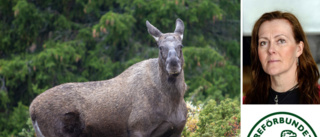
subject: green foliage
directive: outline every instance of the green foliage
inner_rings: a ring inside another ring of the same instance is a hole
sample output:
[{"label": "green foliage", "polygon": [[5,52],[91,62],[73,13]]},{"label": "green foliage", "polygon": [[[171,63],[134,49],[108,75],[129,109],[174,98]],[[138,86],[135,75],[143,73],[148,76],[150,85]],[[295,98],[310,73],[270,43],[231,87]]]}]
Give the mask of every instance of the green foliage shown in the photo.
[{"label": "green foliage", "polygon": [[200,121],[198,125],[200,130],[199,129],[199,134],[203,136],[210,136],[213,134],[217,136],[234,136],[238,134],[239,133],[240,125],[240,110],[239,105],[240,107],[239,101],[237,100],[232,101],[231,99],[227,99],[223,101],[218,105],[217,106],[215,100],[210,100],[206,106],[200,114]]},{"label": "green foliage", "polygon": [[105,53],[108,55],[115,58],[111,59],[118,60],[125,60],[125,58],[129,56],[122,56],[121,58],[121,54],[123,54],[126,49],[128,44],[131,39],[130,37],[132,33],[132,27],[134,26],[135,20],[132,15],[115,13],[111,11],[109,11],[101,17],[99,23],[93,26],[92,35],[94,38],[100,36],[101,42],[102,43],[97,45],[102,48],[104,47],[102,46],[106,46],[110,49]]},{"label": "green foliage", "polygon": [[240,107],[239,109],[240,104],[238,100],[232,100],[229,98],[224,99],[219,105],[213,100],[208,101],[207,105],[205,105],[203,109],[201,106],[203,105],[198,106],[194,106],[187,102],[188,112],[188,119],[187,123],[183,132],[183,136],[190,137],[195,137],[202,136],[200,137],[225,136],[240,136]]},{"label": "green foliage", "polygon": [[15,17],[12,23],[14,29],[11,31],[9,31],[10,37],[11,38],[12,36],[14,41],[12,41],[7,43],[3,43],[4,48],[2,49],[7,49],[3,51],[7,54],[10,53],[22,52],[25,51],[26,48],[32,44],[38,35],[41,28],[42,28],[43,24],[43,18],[42,18],[40,13],[39,12],[32,3],[29,3],[25,0],[19,0],[15,6],[13,7],[14,13],[14,17]]},{"label": "green foliage", "polygon": [[[185,99],[196,104],[207,104],[210,99],[214,100],[219,103],[227,98],[239,99],[240,83],[240,36],[240,0],[221,0],[217,1],[207,0],[133,0],[129,1],[125,0],[39,0],[28,1],[24,0],[0,0],[0,75],[1,84],[0,95],[0,136],[34,136],[30,121],[26,124],[28,116],[28,106],[35,97],[51,87],[68,82],[79,82],[103,80],[113,78],[135,63],[140,61],[158,56],[158,48],[153,38],[148,34],[145,23],[147,19],[164,33],[171,32],[175,29],[175,19],[180,18],[184,21],[185,29],[183,44],[185,77],[188,88]],[[202,117],[198,111],[194,111],[195,119],[190,121],[200,121]],[[202,134],[210,133],[207,129]]]},{"label": "green foliage", "polygon": [[4,109],[8,109],[7,108],[6,104],[10,102],[7,91],[2,89],[0,91],[0,96],[1,104],[0,108]]},{"label": "green foliage", "polygon": [[32,125],[31,118],[28,118],[28,119],[26,123],[27,127],[22,129],[22,131],[18,133],[19,136],[24,137],[35,137],[35,131]]},{"label": "green foliage", "polygon": [[211,99],[214,99],[218,101],[224,99],[224,97],[231,97],[233,98],[238,97],[238,93],[240,89],[239,85],[240,83],[240,76],[235,74],[239,74],[239,68],[233,65],[226,61],[226,59],[210,47],[201,48],[191,47],[185,47],[183,51],[185,58],[185,68],[184,66],[185,73],[185,77],[187,85],[189,86],[188,91],[192,91],[187,93],[187,97],[186,99],[191,101],[200,103],[205,102]]},{"label": "green foliage", "polygon": [[[111,11],[108,12],[102,16],[98,24],[96,24],[93,28],[93,37],[98,37],[99,35],[98,31],[99,32],[106,35],[105,41],[103,42],[107,42],[112,40],[112,43],[109,43],[114,45],[117,44],[122,44],[122,42],[126,42],[128,41],[130,36],[131,36],[131,29],[135,22],[135,20],[132,15],[127,14],[123,14],[115,13]],[[116,38],[118,39],[111,39],[113,38],[117,37]]]},{"label": "green foliage", "polygon": [[61,15],[60,16],[59,15],[55,21],[54,21],[53,25],[56,26],[56,30],[66,30],[64,29],[69,30],[71,28],[71,24],[70,23],[65,16]]},{"label": "green foliage", "polygon": [[29,107],[24,105],[20,102],[19,102],[17,107],[14,107],[12,112],[10,112],[10,115],[6,115],[1,113],[0,116],[1,116],[0,119],[1,123],[8,123],[6,124],[1,124],[0,127],[1,133],[0,131],[0,136],[4,136],[15,135],[23,128],[27,126],[26,123],[27,120],[29,116],[28,108]]}]

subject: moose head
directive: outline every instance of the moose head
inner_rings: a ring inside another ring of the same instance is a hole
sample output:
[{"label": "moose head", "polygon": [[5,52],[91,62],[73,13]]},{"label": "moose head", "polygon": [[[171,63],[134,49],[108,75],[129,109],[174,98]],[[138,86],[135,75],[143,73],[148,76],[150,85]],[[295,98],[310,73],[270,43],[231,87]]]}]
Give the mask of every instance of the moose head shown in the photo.
[{"label": "moose head", "polygon": [[183,47],[182,43],[184,28],[184,24],[182,20],[177,18],[176,23],[176,27],[174,33],[164,33],[164,34],[151,24],[147,20],[146,23],[149,34],[153,36],[156,41],[159,48],[159,63],[160,67],[166,71],[166,74],[170,77],[177,77],[182,71],[183,63],[184,61],[182,51],[182,47]]}]

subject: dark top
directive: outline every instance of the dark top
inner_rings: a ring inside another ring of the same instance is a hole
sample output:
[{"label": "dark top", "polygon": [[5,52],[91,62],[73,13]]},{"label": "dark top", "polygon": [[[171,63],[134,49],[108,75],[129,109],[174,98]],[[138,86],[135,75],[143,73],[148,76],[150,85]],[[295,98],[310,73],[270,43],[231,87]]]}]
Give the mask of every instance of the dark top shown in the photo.
[{"label": "dark top", "polygon": [[271,88],[270,89],[269,91],[268,104],[276,104],[277,101],[279,105],[280,104],[299,104],[299,93],[298,88],[293,89],[293,90],[282,93],[280,93],[276,91]]}]

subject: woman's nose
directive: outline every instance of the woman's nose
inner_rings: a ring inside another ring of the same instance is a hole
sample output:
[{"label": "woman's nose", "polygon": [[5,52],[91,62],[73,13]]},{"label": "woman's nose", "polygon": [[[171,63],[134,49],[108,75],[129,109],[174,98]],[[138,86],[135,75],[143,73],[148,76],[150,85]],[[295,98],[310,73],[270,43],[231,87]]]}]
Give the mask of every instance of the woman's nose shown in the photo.
[{"label": "woman's nose", "polygon": [[272,41],[268,47],[268,53],[271,54],[275,53],[276,49],[275,44],[273,44]]}]

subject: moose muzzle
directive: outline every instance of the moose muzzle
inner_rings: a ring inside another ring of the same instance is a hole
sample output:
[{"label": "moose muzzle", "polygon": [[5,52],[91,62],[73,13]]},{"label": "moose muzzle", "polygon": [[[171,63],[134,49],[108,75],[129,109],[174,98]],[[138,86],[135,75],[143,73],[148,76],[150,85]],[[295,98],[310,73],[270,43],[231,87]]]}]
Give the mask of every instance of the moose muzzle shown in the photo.
[{"label": "moose muzzle", "polygon": [[177,53],[176,50],[172,49],[170,49],[168,53],[168,55],[166,61],[166,69],[169,75],[176,76],[178,76],[180,74],[181,70],[181,62],[178,56],[177,57]]}]

